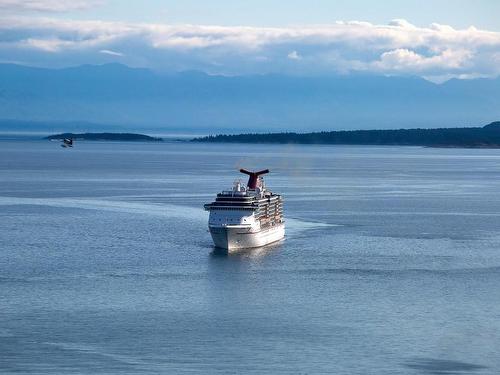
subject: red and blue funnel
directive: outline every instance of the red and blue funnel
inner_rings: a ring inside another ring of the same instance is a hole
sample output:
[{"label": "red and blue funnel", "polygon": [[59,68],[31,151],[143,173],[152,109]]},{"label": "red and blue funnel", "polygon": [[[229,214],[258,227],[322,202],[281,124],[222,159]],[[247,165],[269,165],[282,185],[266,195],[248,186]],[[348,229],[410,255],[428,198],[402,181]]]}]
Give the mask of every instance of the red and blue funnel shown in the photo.
[{"label": "red and blue funnel", "polygon": [[269,173],[269,170],[267,169],[256,172],[254,172],[248,171],[244,169],[240,169],[240,172],[249,175],[249,178],[247,184],[248,189],[254,189],[257,187],[258,179],[259,176],[265,174]]}]

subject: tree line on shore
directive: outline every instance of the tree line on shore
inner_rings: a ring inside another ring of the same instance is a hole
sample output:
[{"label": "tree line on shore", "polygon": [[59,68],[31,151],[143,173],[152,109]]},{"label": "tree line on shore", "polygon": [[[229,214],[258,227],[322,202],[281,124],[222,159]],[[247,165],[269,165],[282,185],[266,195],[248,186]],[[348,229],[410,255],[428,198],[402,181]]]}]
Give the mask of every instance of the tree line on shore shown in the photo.
[{"label": "tree line on shore", "polygon": [[327,131],[304,133],[287,132],[275,133],[253,133],[230,135],[212,135],[193,139],[194,142],[250,143],[307,144],[370,145],[397,145],[443,147],[500,147],[500,120],[482,127],[448,128],[422,129],[371,130]]}]

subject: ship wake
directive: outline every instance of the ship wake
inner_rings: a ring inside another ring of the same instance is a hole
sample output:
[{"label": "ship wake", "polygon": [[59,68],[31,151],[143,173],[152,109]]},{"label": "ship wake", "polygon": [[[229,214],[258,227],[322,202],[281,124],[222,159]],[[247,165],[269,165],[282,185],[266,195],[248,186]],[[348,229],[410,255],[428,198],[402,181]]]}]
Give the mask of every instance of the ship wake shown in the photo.
[{"label": "ship wake", "polygon": [[[0,197],[0,206],[23,205],[45,206],[66,209],[78,209],[104,211],[120,213],[130,213],[140,215],[154,216],[192,221],[200,221],[204,226],[207,216],[203,210],[195,207],[163,203],[141,203],[108,199],[65,198],[39,198],[7,197]],[[310,221],[298,218],[286,218],[285,223],[288,236],[311,230],[332,228],[340,225],[314,221]]]}]

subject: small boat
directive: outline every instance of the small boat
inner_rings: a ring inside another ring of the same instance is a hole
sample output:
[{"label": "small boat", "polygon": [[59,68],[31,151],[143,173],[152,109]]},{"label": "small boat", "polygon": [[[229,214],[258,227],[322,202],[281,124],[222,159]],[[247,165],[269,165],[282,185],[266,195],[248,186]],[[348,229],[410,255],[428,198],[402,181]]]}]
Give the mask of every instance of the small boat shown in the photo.
[{"label": "small boat", "polygon": [[74,147],[73,146],[73,139],[71,138],[64,138],[62,141],[61,147],[68,148]]}]

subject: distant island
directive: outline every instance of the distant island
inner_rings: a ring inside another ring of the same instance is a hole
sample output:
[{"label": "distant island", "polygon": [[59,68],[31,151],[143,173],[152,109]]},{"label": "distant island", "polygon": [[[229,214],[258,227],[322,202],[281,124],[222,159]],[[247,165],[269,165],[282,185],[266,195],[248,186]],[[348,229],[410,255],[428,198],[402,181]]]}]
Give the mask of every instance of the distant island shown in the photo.
[{"label": "distant island", "polygon": [[388,145],[411,146],[447,147],[482,148],[500,148],[500,120],[481,127],[453,128],[419,129],[375,130],[329,131],[305,133],[286,132],[261,134],[214,135],[203,137],[195,138],[190,141],[195,142],[247,143],[307,144],[357,145]]},{"label": "distant island", "polygon": [[148,135],[129,133],[67,133],[58,134],[49,136],[44,139],[53,140],[61,140],[67,138],[71,138],[75,140],[107,141],[139,141],[156,142],[160,142],[164,140],[161,138],[148,136]]}]

